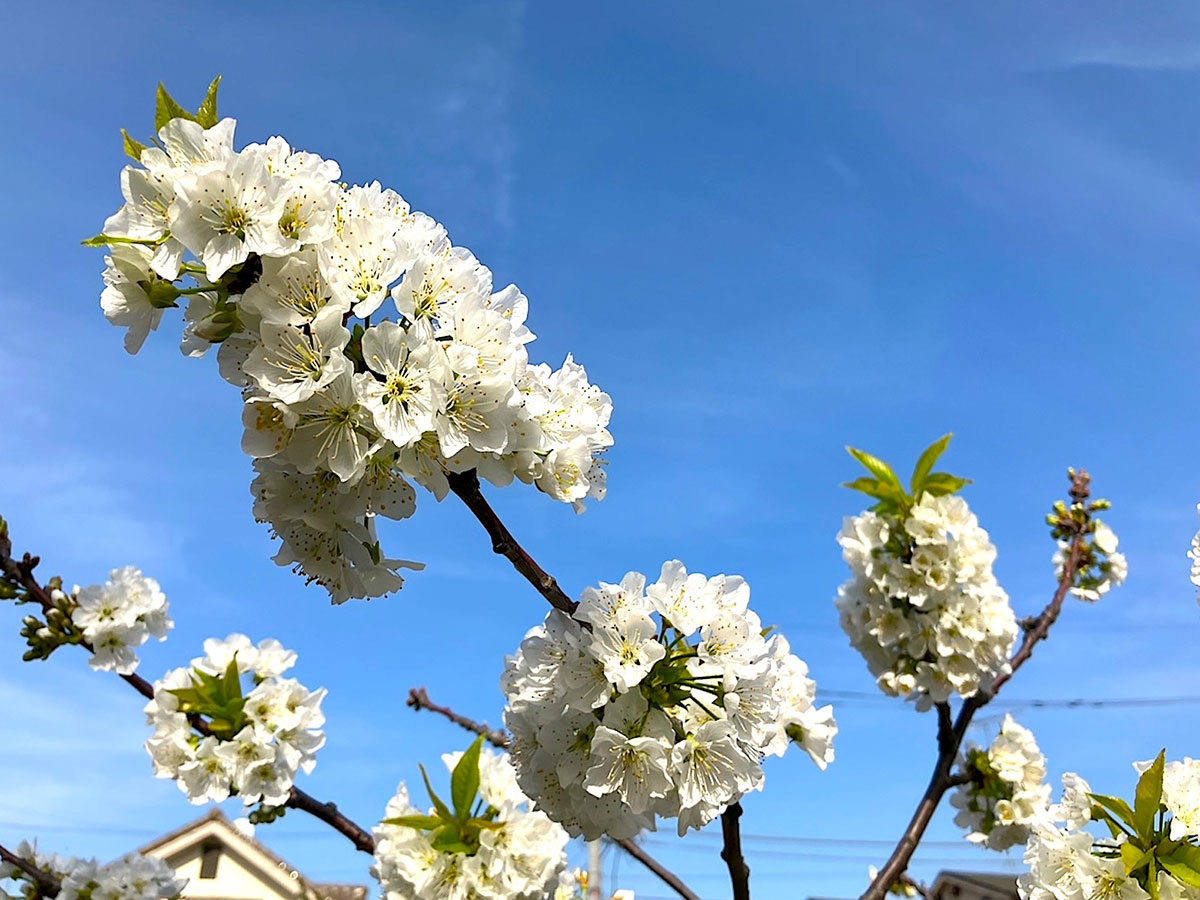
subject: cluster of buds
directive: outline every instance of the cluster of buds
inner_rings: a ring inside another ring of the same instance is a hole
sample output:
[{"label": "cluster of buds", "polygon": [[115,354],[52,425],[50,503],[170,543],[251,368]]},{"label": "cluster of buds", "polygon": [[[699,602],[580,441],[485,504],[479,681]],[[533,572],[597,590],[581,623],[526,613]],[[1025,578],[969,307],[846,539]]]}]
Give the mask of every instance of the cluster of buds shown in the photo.
[{"label": "cluster of buds", "polygon": [[1103,499],[1090,500],[1090,477],[1087,471],[1070,468],[1067,472],[1072,484],[1069,493],[1072,502],[1057,501],[1046,520],[1058,546],[1054,558],[1057,576],[1061,578],[1073,544],[1080,538],[1071,593],[1082,599],[1096,601],[1114,586],[1122,584],[1127,577],[1128,567],[1125,556],[1117,550],[1118,538],[1109,526],[1095,517],[1096,513],[1110,509],[1110,501]]}]

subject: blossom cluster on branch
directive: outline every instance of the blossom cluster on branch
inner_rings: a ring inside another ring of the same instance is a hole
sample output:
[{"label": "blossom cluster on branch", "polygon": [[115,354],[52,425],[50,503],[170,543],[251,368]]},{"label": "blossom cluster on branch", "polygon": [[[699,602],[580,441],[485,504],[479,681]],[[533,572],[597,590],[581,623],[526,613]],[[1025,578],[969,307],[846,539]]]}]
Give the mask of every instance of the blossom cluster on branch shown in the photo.
[{"label": "blossom cluster on branch", "polygon": [[[224,640],[210,639],[204,642],[205,657],[194,659],[189,667],[174,669],[154,685],[154,697],[145,707],[148,722],[155,732],[145,744],[158,778],[173,778],[192,803],[220,802],[235,794],[248,806],[261,802],[271,807],[285,804],[298,771],[311,772],[316,762],[316,753],[325,743],[321,706],[326,690],[310,691],[296,679],[281,677],[296,662],[296,654],[270,638],[254,646],[246,635],[234,634]],[[193,717],[204,717],[208,734],[195,733]]]},{"label": "blossom cluster on branch", "polygon": [[782,755],[792,741],[800,745],[822,769],[833,758],[832,739],[837,730],[830,707],[814,707],[815,684],[782,635],[766,636],[759,617],[748,608],[750,588],[739,576],[689,574],[679,560],[664,563],[659,580],[648,586],[643,574],[631,571],[619,582],[586,589],[573,617],[556,610],[527,634],[517,653],[508,659],[502,683],[507,700],[505,723],[513,735],[512,756],[521,788],[572,835],[621,839],[655,827],[656,817],[677,818],[679,834],[705,825],[748,791],[762,789],[762,756]]},{"label": "blossom cluster on branch", "polygon": [[903,513],[868,511],[847,519],[838,540],[853,575],[838,591],[837,603],[843,627],[885,694],[912,698],[922,710],[957,695],[967,698],[986,688],[997,675],[1005,671],[1019,630],[1009,599],[992,572],[996,549],[961,496],[924,493]]},{"label": "blossom cluster on branch", "polygon": [[[71,856],[41,853],[34,845],[24,841],[15,852],[18,857],[61,884],[55,900],[171,900],[178,897],[186,884],[164,860],[133,853],[108,865],[101,865],[94,859],[82,859]],[[23,869],[12,863],[0,862],[0,900],[42,897],[39,886]],[[3,883],[7,881],[11,885],[6,892]]]},{"label": "blossom cluster on branch", "polygon": [[[1072,772],[1063,777],[1063,797],[1032,829],[1023,860],[1031,868],[1017,880],[1022,900],[1196,900],[1200,895],[1200,764],[1191,758],[1166,764],[1164,752],[1155,760],[1134,764],[1140,775],[1133,804],[1117,797],[1092,793],[1090,784]],[[1105,833],[1097,836],[1087,826],[1103,826]]]},{"label": "blossom cluster on branch", "polygon": [[483,900],[541,900],[552,893],[566,864],[567,833],[541,811],[535,811],[516,783],[514,770],[507,757],[482,748],[480,739],[465,753],[446,754],[441,758],[451,773],[451,800],[447,804],[435,792],[422,768],[432,807],[424,812],[412,802],[404,782],[386,808],[386,817],[376,828],[375,873],[388,900],[451,900],[456,897]]},{"label": "blossom cluster on branch", "polygon": [[126,142],[137,162],[121,172],[125,203],[90,244],[109,247],[101,304],[110,322],[127,328],[126,348],[135,353],[167,309],[186,304],[183,352],[196,357],[217,344],[220,373],[244,393],[244,450],[255,459],[254,511],[283,543],[275,560],[325,587],[334,601],[386,595],[403,585],[398,570],[420,565],[384,555],[374,528],[376,517],[406,519],[415,510],[414,480],[442,499],[448,491],[446,473],[474,470],[499,486],[518,479],[580,509],[586,497],[602,499],[607,485],[601,456],[613,442],[607,428],[613,404],[569,355],[560,370],[529,363],[528,299],[513,285],[494,291],[492,273],[464,248],[452,246],[445,228],[378,183],[352,187],[341,184],[338,163],[293,148],[281,137],[234,150],[234,119],[217,119],[215,84],[196,115],[160,101],[155,147]]},{"label": "blossom cluster on branch", "polygon": [[83,645],[92,649],[91,668],[128,675],[136,671],[140,662],[136,649],[153,637],[163,641],[174,624],[169,614],[169,603],[158,582],[131,565],[111,571],[109,580],[104,585],[76,586],[69,592],[63,590],[61,579],[55,579],[49,589],[44,620],[35,615],[25,616],[22,633],[31,649],[24,655],[27,660],[48,658],[58,647],[70,644]]},{"label": "blossom cluster on branch", "polygon": [[1046,763],[1032,732],[1017,723],[1010,714],[1006,714],[999,733],[987,748],[972,747],[966,751],[964,769],[970,780],[960,785],[951,798],[951,805],[959,810],[954,822],[968,831],[967,840],[1000,852],[1027,841],[1030,827],[1045,815],[1050,803],[1050,787],[1046,782]]}]

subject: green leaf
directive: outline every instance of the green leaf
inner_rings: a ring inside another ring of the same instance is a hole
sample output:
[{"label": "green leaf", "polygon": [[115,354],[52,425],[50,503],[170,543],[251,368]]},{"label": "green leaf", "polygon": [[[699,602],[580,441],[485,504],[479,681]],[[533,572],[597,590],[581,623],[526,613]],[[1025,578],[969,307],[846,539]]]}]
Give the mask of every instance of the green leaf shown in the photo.
[{"label": "green leaf", "polygon": [[451,822],[455,821],[455,817],[446,805],[435,792],[432,787],[426,770],[422,764],[420,768],[426,789],[432,802],[440,817],[447,822]]},{"label": "green leaf", "polygon": [[903,493],[903,488],[898,478],[890,466],[882,460],[866,452],[853,447],[847,446],[846,451],[865,467],[878,479],[882,482],[893,485]]},{"label": "green leaf", "polygon": [[147,146],[132,138],[124,128],[120,130],[124,140],[124,149],[125,153],[136,161],[140,161],[142,152]]},{"label": "green leaf", "polygon": [[224,697],[230,700],[242,700],[241,679],[240,672],[237,663],[237,654],[235,652],[224,674],[222,689]]},{"label": "green leaf", "polygon": [[408,815],[384,819],[383,824],[399,826],[427,831],[439,828],[443,825],[443,821],[437,817],[425,815]]},{"label": "green leaf", "polygon": [[196,116],[181,106],[167,91],[160,81],[158,88],[156,100],[155,127],[157,132],[170,121],[176,118],[184,118],[192,121],[196,121]]},{"label": "green leaf", "polygon": [[926,476],[923,486],[923,491],[938,496],[953,494],[960,490],[967,485],[972,483],[970,479],[961,478],[947,473],[937,472]]},{"label": "green leaf", "polygon": [[1200,859],[1195,858],[1200,855],[1200,848],[1187,845],[1182,845],[1170,854],[1159,858],[1158,862],[1165,870],[1183,884],[1193,888],[1200,888]]},{"label": "green leaf", "polygon": [[216,125],[218,121],[217,100],[217,95],[222,76],[218,74],[211,83],[205,97],[196,114],[195,119],[201,126],[207,129]]},{"label": "green leaf", "polygon": [[1163,774],[1165,763],[1165,748],[1157,757],[1154,762],[1142,775],[1138,782],[1135,795],[1134,816],[1133,824],[1138,835],[1148,843],[1152,841],[1154,830],[1154,821],[1160,806],[1162,794]]},{"label": "green leaf", "polygon": [[1129,875],[1143,866],[1153,855],[1153,849],[1144,850],[1130,842],[1126,842],[1120,846],[1120,854],[1125,867],[1126,874]]},{"label": "green leaf", "polygon": [[431,844],[434,849],[450,852],[470,853],[472,848],[464,842],[455,823],[445,823],[432,839]]},{"label": "green leaf", "polygon": [[919,496],[926,477],[932,471],[932,467],[947,449],[953,436],[952,432],[946,434],[923,451],[916,464],[912,477],[910,487],[913,496]]},{"label": "green leaf", "polygon": [[1098,794],[1087,795],[1096,803],[1106,808],[1114,813],[1131,828],[1134,828],[1134,813],[1126,801],[1120,798]]},{"label": "green leaf", "polygon": [[480,783],[479,763],[483,737],[479,736],[459,760],[451,774],[451,786],[452,800],[457,818],[463,822],[470,818],[471,808],[477,795]]}]

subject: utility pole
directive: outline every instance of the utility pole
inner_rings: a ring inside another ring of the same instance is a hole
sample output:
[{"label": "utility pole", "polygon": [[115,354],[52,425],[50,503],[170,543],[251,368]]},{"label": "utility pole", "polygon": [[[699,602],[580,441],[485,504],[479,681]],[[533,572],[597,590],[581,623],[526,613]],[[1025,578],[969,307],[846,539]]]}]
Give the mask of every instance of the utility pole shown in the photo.
[{"label": "utility pole", "polygon": [[602,838],[588,842],[589,858],[587,889],[587,900],[601,900],[603,875],[602,870]]}]

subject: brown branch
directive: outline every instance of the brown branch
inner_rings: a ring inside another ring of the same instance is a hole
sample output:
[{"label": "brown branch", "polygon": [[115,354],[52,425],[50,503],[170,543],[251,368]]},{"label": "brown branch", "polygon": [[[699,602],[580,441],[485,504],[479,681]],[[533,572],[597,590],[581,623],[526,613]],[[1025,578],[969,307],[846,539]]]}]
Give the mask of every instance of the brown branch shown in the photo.
[{"label": "brown branch", "polygon": [[[884,900],[890,888],[902,878],[942,798],[951,787],[964,782],[962,777],[950,773],[975,712],[989,702],[1018,669],[1030,659],[1035,645],[1045,638],[1059,616],[1066,597],[1073,584],[1084,546],[1086,535],[1082,529],[1076,529],[1054,594],[1042,613],[1026,627],[1023,640],[1010,662],[1008,671],[997,676],[990,687],[964,700],[952,728],[947,733],[946,726],[949,721],[949,707],[945,704],[937,704],[939,722],[938,737],[939,753],[929,782],[906,829],[888,861],[859,900]],[[1084,503],[1090,495],[1088,474],[1085,469],[1073,474],[1070,496],[1077,503]]]},{"label": "brown branch", "polygon": [[678,876],[666,868],[631,839],[624,839],[616,842],[628,854],[641,863],[685,900],[701,900]]},{"label": "brown branch", "polygon": [[[374,854],[375,842],[370,833],[338,811],[335,804],[321,802],[294,785],[285,804],[289,807],[302,810],[325,822],[349,839],[359,851]],[[12,558],[12,543],[6,528],[0,525],[0,569],[6,578],[21,585],[31,599],[38,603],[47,611],[55,606],[49,594],[32,574],[40,559],[27,554],[19,561]],[[145,679],[135,673],[119,676],[145,698],[154,699],[154,686]],[[201,735],[213,735],[208,722],[198,715],[188,715],[189,722]],[[95,650],[88,642],[81,640],[79,645],[93,654]]]},{"label": "brown branch", "polygon": [[297,787],[293,786],[290,791],[286,806],[301,810],[324,822],[349,839],[359,851],[373,855],[375,851],[375,840],[371,834],[340,812],[333,802],[321,802]]},{"label": "brown branch", "polygon": [[[481,736],[496,748],[506,749],[510,747],[511,739],[506,733],[491,728],[486,723],[478,722],[455,712],[448,707],[437,705],[431,701],[425,687],[410,689],[406,705],[417,711],[426,710],[438,713],[460,727]],[[698,896],[677,876],[666,868],[631,839],[622,839],[614,842],[641,863],[685,900],[699,900]]]},{"label": "brown branch", "polygon": [[515,539],[482,494],[478,477],[474,469],[463,473],[448,472],[447,477],[450,488],[464,503],[481,523],[491,538],[493,551],[506,557],[523,577],[532,584],[553,607],[571,615],[578,605],[562,591],[554,577],[547,573]]},{"label": "brown branch", "polygon": [[431,701],[425,687],[410,689],[406,705],[418,711],[423,709],[438,713],[463,728],[485,738],[487,742],[498,748],[508,748],[511,739],[502,731],[492,729],[487,723],[477,722],[455,712],[450,708],[437,705]]},{"label": "brown branch", "polygon": [[53,898],[57,896],[61,888],[61,883],[57,877],[36,867],[33,863],[12,852],[0,844],[0,861],[13,865],[24,873],[33,882],[40,897]]},{"label": "brown branch", "polygon": [[727,864],[732,885],[733,900],[749,900],[750,896],[749,883],[750,871],[742,853],[739,820],[743,812],[740,803],[734,802],[721,815],[723,846],[720,856]]}]

